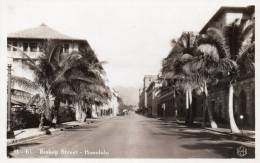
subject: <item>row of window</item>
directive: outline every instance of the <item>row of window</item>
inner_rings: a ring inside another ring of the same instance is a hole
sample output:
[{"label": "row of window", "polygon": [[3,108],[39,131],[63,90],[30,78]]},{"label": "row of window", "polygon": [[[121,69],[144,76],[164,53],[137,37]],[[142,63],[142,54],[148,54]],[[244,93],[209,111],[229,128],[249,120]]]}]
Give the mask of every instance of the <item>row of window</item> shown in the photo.
[{"label": "row of window", "polygon": [[[35,52],[39,51],[42,52],[43,50],[42,45],[37,46],[39,45],[38,44],[33,42],[27,43],[29,42],[24,42],[20,44],[19,44],[16,42],[8,42],[7,47],[8,51],[17,51],[17,49],[12,47],[13,46],[19,48],[24,50],[22,51]],[[68,53],[69,51],[69,44],[63,44],[63,51],[64,53]]]},{"label": "row of window", "polygon": [[22,51],[28,51],[33,52],[42,51],[42,47],[40,46],[39,45],[39,50],[37,44],[38,43],[30,42],[31,43],[24,42],[20,44],[19,44],[16,42],[9,42],[8,41],[7,46],[8,51],[17,51],[17,49],[13,47],[16,47],[22,49],[24,50]]}]

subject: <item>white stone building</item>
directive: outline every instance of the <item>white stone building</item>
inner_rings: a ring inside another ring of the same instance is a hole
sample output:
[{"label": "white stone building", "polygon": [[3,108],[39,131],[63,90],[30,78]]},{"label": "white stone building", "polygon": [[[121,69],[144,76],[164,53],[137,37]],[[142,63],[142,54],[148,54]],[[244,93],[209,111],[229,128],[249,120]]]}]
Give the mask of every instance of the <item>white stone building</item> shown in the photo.
[{"label": "white stone building", "polygon": [[[73,51],[78,51],[80,46],[83,46],[87,41],[82,39],[74,38],[63,34],[51,28],[44,24],[41,24],[40,26],[19,31],[13,33],[9,33],[7,39],[7,55],[9,63],[13,67],[11,72],[13,76],[23,77],[32,81],[33,81],[35,77],[33,71],[23,62],[29,59],[21,52],[25,52],[30,58],[36,62],[38,57],[42,54],[43,50],[42,48],[44,43],[48,40],[54,40],[60,42],[63,46],[63,55],[68,54]],[[17,103],[26,103],[24,99],[16,97],[15,100],[12,96],[12,102]],[[24,89],[15,84],[13,87],[15,89]],[[34,95],[34,90],[24,90]]]}]

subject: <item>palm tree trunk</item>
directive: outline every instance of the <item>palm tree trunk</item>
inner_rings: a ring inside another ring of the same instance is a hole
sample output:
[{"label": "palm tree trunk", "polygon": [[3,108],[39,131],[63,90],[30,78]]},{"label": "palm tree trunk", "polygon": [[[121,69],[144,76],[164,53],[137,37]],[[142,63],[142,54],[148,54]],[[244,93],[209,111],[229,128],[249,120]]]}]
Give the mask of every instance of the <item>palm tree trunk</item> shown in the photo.
[{"label": "palm tree trunk", "polygon": [[189,120],[188,123],[190,127],[193,123],[193,110],[192,105],[190,105],[189,110]]},{"label": "palm tree trunk", "polygon": [[208,107],[207,103],[208,99],[208,95],[207,84],[205,80],[204,83],[204,90],[205,94],[204,105],[204,109],[205,107],[208,111],[208,114],[211,127],[212,128],[214,129],[219,127],[217,125],[213,118],[212,112],[212,108],[210,107]]},{"label": "palm tree trunk", "polygon": [[189,91],[189,115],[190,113],[189,118],[189,125],[192,125],[193,123],[193,117],[194,119],[193,115],[193,111],[194,107],[193,109],[194,105],[192,105],[192,100],[193,102],[192,95],[192,90],[190,86]]},{"label": "palm tree trunk", "polygon": [[44,99],[45,103],[45,107],[43,113],[42,113],[40,118],[39,129],[42,130],[44,126],[46,120],[46,116],[47,117],[49,121],[51,108],[50,103],[49,96],[47,93],[44,98],[46,99]]},{"label": "palm tree trunk", "polygon": [[186,107],[186,118],[185,122],[188,126],[189,122],[189,99],[188,90],[185,91]]},{"label": "palm tree trunk", "polygon": [[76,113],[76,120],[79,121],[80,121],[81,116],[80,115],[80,104],[78,101],[75,105],[76,110],[75,115]]},{"label": "palm tree trunk", "polygon": [[212,112],[212,108],[211,107],[207,107],[208,111],[209,120],[210,122],[211,128],[212,128],[214,129],[219,127],[217,125],[213,118]]},{"label": "palm tree trunk", "polygon": [[56,118],[56,122],[58,125],[59,121],[58,117],[60,116],[58,116],[60,105],[60,99],[56,97],[54,101],[54,111],[53,109],[54,114],[52,115],[55,115],[51,118]]},{"label": "palm tree trunk", "polygon": [[188,125],[191,125],[192,123],[192,117],[193,119],[192,114],[191,101],[192,103],[191,96],[192,98],[191,92],[191,88],[188,88],[185,93],[186,93],[186,122],[184,122]]},{"label": "palm tree trunk", "polygon": [[185,91],[186,99],[186,109],[189,109],[189,99],[188,90]]},{"label": "palm tree trunk", "polygon": [[52,111],[50,104],[49,94],[48,96],[47,94],[46,99],[46,105],[45,112],[46,118],[50,121],[51,121],[51,117]]},{"label": "palm tree trunk", "polygon": [[234,118],[233,107],[233,96],[234,90],[233,85],[234,84],[230,83],[229,88],[229,103],[228,107],[229,119],[231,130],[232,133],[240,133],[240,132],[239,128],[238,128]]}]

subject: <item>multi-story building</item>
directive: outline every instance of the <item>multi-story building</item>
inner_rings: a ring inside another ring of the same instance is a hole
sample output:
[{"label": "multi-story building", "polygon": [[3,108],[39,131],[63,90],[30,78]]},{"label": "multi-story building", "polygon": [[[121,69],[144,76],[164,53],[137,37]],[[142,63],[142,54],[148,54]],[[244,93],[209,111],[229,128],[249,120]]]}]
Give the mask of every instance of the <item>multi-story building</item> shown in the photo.
[{"label": "multi-story building", "polygon": [[143,90],[141,87],[139,90],[139,103],[138,104],[139,110],[142,110],[143,112],[144,107],[144,103],[145,99],[144,101],[144,95],[145,95]]},{"label": "multi-story building", "polygon": [[[240,127],[254,128],[255,122],[255,85],[254,74],[250,73],[245,73],[242,78],[241,76],[234,86],[234,112],[237,123]],[[250,19],[254,19],[254,6],[249,6],[247,7],[221,7],[199,32],[199,34],[205,34],[208,28],[213,27],[218,29],[223,30],[225,26],[237,19],[242,22]],[[213,117],[215,121],[222,126],[228,126],[228,84],[221,83],[216,86],[211,86],[209,82],[209,95],[207,99],[207,106],[212,108],[213,112]],[[176,109],[178,112],[178,118],[184,118],[186,109],[185,110],[185,105],[175,106],[180,104],[185,103],[185,96],[179,95],[174,98],[172,89],[166,86],[161,89],[157,102],[158,102],[158,112],[159,116],[176,116],[175,114]],[[203,106],[203,98],[199,96],[193,96],[192,105],[194,120],[203,121],[208,121],[208,115],[206,107]],[[178,53],[179,48],[176,46],[175,41],[172,41],[173,47],[171,52],[167,57],[172,57]],[[243,120],[238,119],[241,114],[245,117]]]},{"label": "multi-story building", "polygon": [[214,27],[223,30],[224,27],[232,22],[236,19],[243,21],[254,18],[255,15],[254,10],[254,6],[242,7],[231,7],[223,6],[225,7],[221,7],[212,17],[205,25],[200,31],[200,34],[202,34],[206,32],[209,27]]},{"label": "multi-story building", "polygon": [[147,101],[148,115],[150,115],[154,117],[157,117],[158,115],[158,96],[160,89],[160,87],[161,85],[159,80],[153,80],[155,81],[151,82],[146,91],[147,93]]},{"label": "multi-story building", "polygon": [[157,75],[145,75],[143,81],[143,87],[140,91],[139,89],[139,108],[143,110],[146,114],[148,112],[147,97],[147,93],[146,91],[151,82],[152,82],[157,79]]},{"label": "multi-story building", "polygon": [[20,51],[26,52],[31,59],[37,60],[37,59],[42,53],[43,49],[43,44],[48,40],[55,40],[60,42],[63,46],[63,54],[65,55],[73,51],[78,51],[79,47],[84,44],[86,40],[75,38],[62,34],[59,32],[51,28],[44,24],[41,24],[40,26],[33,28],[27,29],[20,31],[8,34],[7,42],[8,46],[7,45],[8,51],[8,57],[12,59],[13,63],[12,64],[13,69],[12,74],[15,75],[24,77],[33,80],[34,78],[33,72],[24,64],[23,65],[23,61],[27,59]]},{"label": "multi-story building", "polygon": [[108,104],[104,104],[103,106],[99,107],[99,114],[96,115],[103,116],[108,116],[106,115],[112,116],[116,116],[119,112],[119,103],[118,99],[119,97],[119,93],[114,89],[112,88],[110,89],[112,94],[111,93],[111,98],[108,102]]},{"label": "multi-story building", "polygon": [[[41,24],[40,26],[8,34],[7,41],[7,45],[8,57],[10,62],[12,66],[12,75],[16,76],[23,77],[30,80],[34,80],[35,77],[33,71],[23,62],[29,59],[21,52],[25,52],[33,61],[37,62],[38,57],[42,55],[43,49],[43,45],[49,40],[54,40],[59,42],[63,47],[63,52],[62,56],[66,56],[69,53],[73,51],[78,51],[80,47],[87,44],[88,45],[86,40],[71,37],[63,34],[51,28],[44,24]],[[23,98],[16,97],[16,98],[11,100],[17,102],[26,103]],[[12,86],[16,89],[24,89],[17,85]],[[34,94],[34,90],[30,90],[30,93]],[[23,91],[28,91],[27,89]]]},{"label": "multi-story building", "polygon": [[[240,77],[234,86],[234,115],[237,123],[239,127],[254,128],[255,126],[255,81],[254,74],[245,72],[243,76]],[[213,27],[223,30],[224,26],[238,18],[241,22],[246,21],[250,19],[253,20],[255,16],[254,6],[250,6],[246,7],[221,7],[214,15],[205,25],[200,32],[200,34],[204,34],[208,28]],[[208,107],[211,107],[213,111],[213,118],[219,123],[223,125],[228,125],[228,84],[222,83],[215,86],[210,86],[209,88]],[[207,119],[207,110],[204,110],[205,119]],[[239,119],[240,115],[244,116],[243,120]]]},{"label": "multi-story building", "polygon": [[152,82],[157,79],[157,75],[145,75],[143,81],[143,85],[144,99],[144,107],[147,108],[147,92],[146,91],[151,82]]}]

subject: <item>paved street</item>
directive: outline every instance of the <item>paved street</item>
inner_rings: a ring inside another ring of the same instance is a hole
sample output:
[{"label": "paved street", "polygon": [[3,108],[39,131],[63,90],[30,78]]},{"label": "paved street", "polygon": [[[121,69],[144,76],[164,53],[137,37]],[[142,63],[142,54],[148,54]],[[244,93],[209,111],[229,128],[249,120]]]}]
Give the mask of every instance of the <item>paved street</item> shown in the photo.
[{"label": "paved street", "polygon": [[[232,141],[230,136],[226,135],[222,135],[214,132],[196,128],[188,128],[171,121],[166,121],[158,119],[145,117],[132,113],[130,115],[126,116],[115,117],[111,119],[104,120],[93,125],[69,129],[55,133],[51,136],[47,135],[36,139],[24,142],[8,147],[9,154],[14,157],[60,157],[109,158],[180,158],[223,158],[238,157],[235,149],[241,145],[238,141]],[[247,156],[254,157],[254,147],[247,147]]]}]

